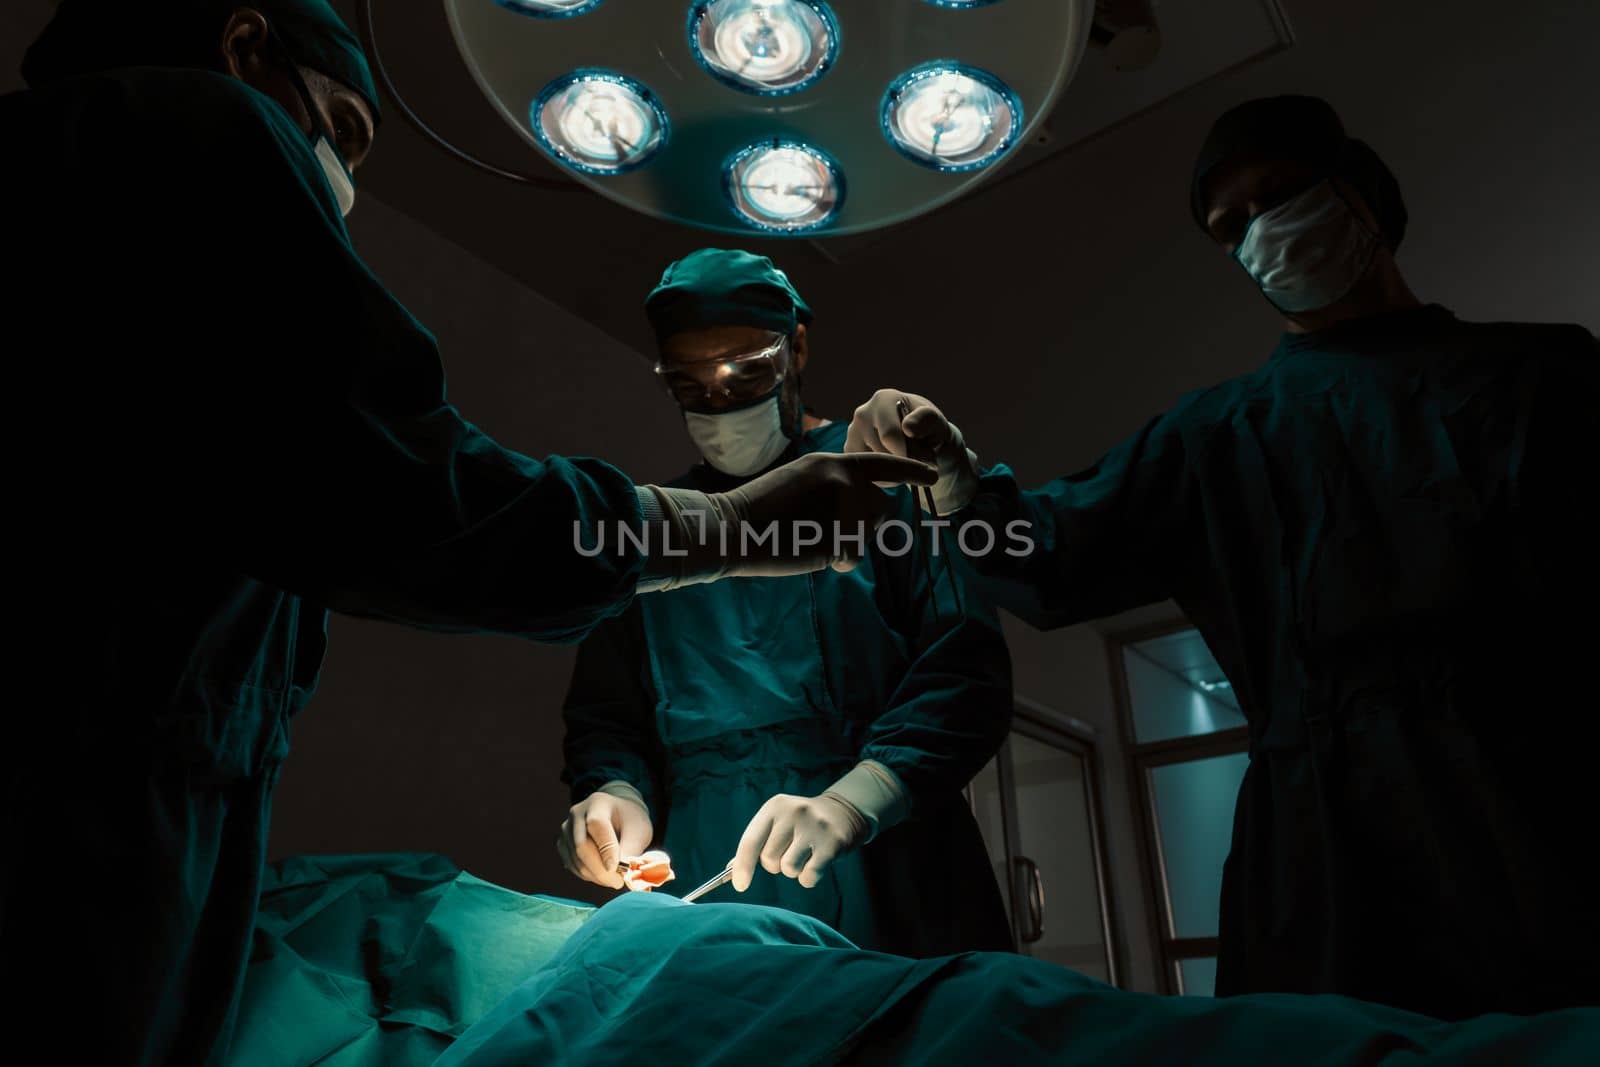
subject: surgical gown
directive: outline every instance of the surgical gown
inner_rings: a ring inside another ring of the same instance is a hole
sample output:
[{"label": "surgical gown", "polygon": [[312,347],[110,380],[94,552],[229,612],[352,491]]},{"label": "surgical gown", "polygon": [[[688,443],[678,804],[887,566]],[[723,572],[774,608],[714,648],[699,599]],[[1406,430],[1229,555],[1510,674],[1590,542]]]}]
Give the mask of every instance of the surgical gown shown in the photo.
[{"label": "surgical gown", "polygon": [[[1009,657],[994,611],[967,591],[959,614],[940,556],[930,592],[924,554],[932,550],[917,521],[910,493],[900,491],[899,521],[853,572],[727,581],[640,598],[620,617],[607,621],[581,646],[567,703],[566,774],[576,801],[610,780],[626,780],[646,796],[658,842],[671,855],[678,879],[667,891],[683,893],[723,870],[760,805],[775,794],[818,795],[861,759],[873,759],[896,773],[911,799],[911,818],[834,862],[814,889],[758,869],[746,894],[720,888],[709,898],[775,905],[819,918],[863,947],[913,956],[1009,947],[1010,939],[995,876],[962,789],[1003,743],[1013,713]],[[836,422],[811,431],[798,443],[800,452],[843,450],[846,426]],[[725,490],[738,482],[702,465],[676,484],[705,491]]]},{"label": "surgical gown", "polygon": [[1249,758],[1224,871],[1217,992],[1334,992],[1449,1018],[1600,1003],[1600,914],[1585,843],[1593,838],[1597,723],[1592,643],[1599,588],[1592,520],[1597,482],[1594,404],[1600,397],[1600,351],[1580,326],[1466,323],[1434,305],[1285,337],[1260,371],[1190,396],[1084,472],[1024,492],[1003,467],[987,475],[973,514],[997,522],[1029,520],[1038,550],[1024,558],[985,558],[990,593],[1037,625],[1059,626],[1172,597],[1197,626],[1230,679],[1249,724]]},{"label": "surgical gown", "polygon": [[582,558],[571,549],[573,523],[639,521],[632,483],[599,461],[529,458],[499,447],[449,406],[434,341],[357,259],[308,140],[276,103],[233,80],[197,71],[140,69],[90,76],[0,98],[7,303],[7,410],[14,443],[9,531],[14,560],[0,936],[6,1013],[37,1040],[65,1041],[50,1058],[104,1064],[216,1064],[232,1026],[262,871],[271,793],[289,746],[290,724],[317,682],[328,609],[450,631],[489,630],[548,640],[572,640],[629,599],[641,564],[636,551]]}]

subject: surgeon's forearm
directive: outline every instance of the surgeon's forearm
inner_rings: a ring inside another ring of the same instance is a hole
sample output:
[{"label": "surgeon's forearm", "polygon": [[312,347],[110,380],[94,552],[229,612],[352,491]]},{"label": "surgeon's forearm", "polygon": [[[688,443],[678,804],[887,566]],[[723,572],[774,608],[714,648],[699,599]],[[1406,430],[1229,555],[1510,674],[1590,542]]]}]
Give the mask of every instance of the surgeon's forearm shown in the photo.
[{"label": "surgeon's forearm", "polygon": [[1168,576],[1181,568],[1180,558],[1193,555],[1195,542],[1185,535],[1182,493],[1175,488],[1169,501],[1130,476],[1100,472],[1057,479],[1035,489],[1022,489],[1008,469],[996,466],[982,477],[979,493],[962,519],[986,522],[997,534],[996,550],[971,558],[981,597],[1041,630],[1075,624],[1168,599],[1176,594]]},{"label": "surgeon's forearm", "polygon": [[911,813],[909,796],[897,775],[885,765],[874,760],[863,760],[827,789],[823,795],[832,797],[846,804],[864,817],[871,828],[867,841],[902,821]]},{"label": "surgeon's forearm", "polygon": [[645,562],[637,587],[638,592],[655,592],[714,581],[725,575],[727,569],[721,529],[735,521],[715,496],[691,490],[642,485],[636,491],[642,515]]}]

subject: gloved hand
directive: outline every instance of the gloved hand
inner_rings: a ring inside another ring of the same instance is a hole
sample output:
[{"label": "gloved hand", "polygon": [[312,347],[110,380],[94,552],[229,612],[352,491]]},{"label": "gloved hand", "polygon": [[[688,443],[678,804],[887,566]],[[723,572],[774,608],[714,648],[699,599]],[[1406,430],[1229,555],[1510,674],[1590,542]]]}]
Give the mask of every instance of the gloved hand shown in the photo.
[{"label": "gloved hand", "polygon": [[636,791],[625,783],[608,783],[571,808],[558,836],[557,849],[567,870],[581,879],[609,888],[622,889],[625,883],[618,869],[621,858],[641,855],[648,847],[655,833],[649,813]]},{"label": "gloved hand", "polygon": [[[976,494],[978,485],[978,457],[967,446],[959,428],[949,421],[939,408],[923,397],[893,389],[881,389],[855,411],[848,429],[845,449],[847,453],[870,452],[912,457],[937,464],[939,476],[931,491],[939,515],[947,515],[965,508]],[[909,409],[903,420],[898,410],[901,399],[907,402]]]},{"label": "gloved hand", "polygon": [[733,864],[732,885],[741,894],[749,888],[757,861],[766,872],[796,878],[806,889],[816,887],[826,867],[836,858],[854,848],[871,834],[868,820],[848,803],[826,792],[813,798],[780,794],[769,799],[750,822],[741,838]]},{"label": "gloved hand", "polygon": [[890,455],[810,453],[724,494],[651,486],[638,487],[647,525],[668,529],[673,553],[651,550],[640,589],[650,591],[730,577],[783,576],[807,573],[829,566],[841,571],[852,570],[865,553],[877,526],[893,512],[894,500],[875,486],[907,483],[934,485],[937,469],[921,461]]}]

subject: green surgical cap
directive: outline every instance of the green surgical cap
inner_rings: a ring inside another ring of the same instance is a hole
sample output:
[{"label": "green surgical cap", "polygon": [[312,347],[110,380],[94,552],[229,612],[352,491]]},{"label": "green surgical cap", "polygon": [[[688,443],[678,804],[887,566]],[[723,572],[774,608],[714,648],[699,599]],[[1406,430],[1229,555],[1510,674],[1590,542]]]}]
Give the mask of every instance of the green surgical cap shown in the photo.
[{"label": "green surgical cap", "polygon": [[810,322],[812,313],[784,273],[765,257],[743,251],[708,248],[697,251],[671,264],[645,301],[645,309],[659,341],[686,330],[715,326],[744,325],[793,335],[798,324]]},{"label": "green surgical cap", "polygon": [[360,42],[325,0],[147,0],[63,0],[49,25],[28,50],[21,69],[27,84],[37,87],[63,79],[122,67],[165,66],[210,68],[227,17],[239,7],[253,8],[266,17],[276,36],[296,63],[339,81],[363,97],[377,119],[380,112],[378,95]]}]

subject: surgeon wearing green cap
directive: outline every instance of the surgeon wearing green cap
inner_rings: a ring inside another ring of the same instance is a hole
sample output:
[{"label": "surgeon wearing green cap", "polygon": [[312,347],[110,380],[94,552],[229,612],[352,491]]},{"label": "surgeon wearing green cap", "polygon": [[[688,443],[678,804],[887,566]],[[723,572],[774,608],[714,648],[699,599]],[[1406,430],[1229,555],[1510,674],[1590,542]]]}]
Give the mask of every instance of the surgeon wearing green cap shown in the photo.
[{"label": "surgeon wearing green cap", "polygon": [[[448,404],[435,340],[386,292],[353,251],[343,221],[379,118],[378,99],[358,43],[324,0],[66,0],[23,64],[31,90],[0,97],[0,207],[7,264],[5,357],[12,438],[11,654],[34,693],[7,716],[0,849],[0,1004],[33,1037],[72,1037],[46,1058],[98,1064],[216,1064],[225,1056],[250,939],[274,786],[289,746],[290,723],[318,679],[328,610],[448,631],[489,631],[571,642],[645,592],[751,572],[789,574],[853,563],[854,548],[770,542],[758,556],[720,538],[689,544],[687,515],[709,515],[704,532],[779,519],[879,521],[897,506],[873,481],[932,480],[924,466],[874,469],[849,458],[814,454],[728,493],[661,492],[597,460],[523,456],[497,445]],[[612,552],[582,554],[579,546],[611,525],[678,535],[681,555],[626,539]]]},{"label": "surgeon wearing green cap", "polygon": [[[898,516],[907,526],[875,543],[855,570],[702,585],[644,598],[600,626],[581,646],[566,706],[566,770],[575,803],[559,834],[558,850],[575,876],[619,889],[618,861],[653,846],[669,852],[677,878],[666,891],[685,892],[734,864],[732,900],[778,906],[820,918],[863,947],[917,957],[1010,946],[1004,910],[984,846],[962,790],[1005,740],[1012,711],[1009,656],[994,611],[950,583],[967,581],[964,562],[947,574],[948,554],[937,557],[909,492],[900,491]],[[787,277],[766,258],[735,250],[702,249],[669,266],[645,304],[659,344],[655,378],[682,413],[686,430],[705,459],[671,485],[708,492],[728,490],[800,454],[841,449],[847,426],[818,417],[804,407],[801,385],[812,351],[812,314]]]},{"label": "surgeon wearing green cap", "polygon": [[[1192,175],[1190,205],[1196,224],[1218,248],[1218,269],[1233,269],[1280,313],[1285,331],[1260,369],[1181,399],[1090,468],[1027,491],[1004,466],[980,473],[956,428],[934,404],[885,390],[856,411],[851,447],[939,456],[942,497],[974,519],[1030,522],[1038,551],[976,560],[989,594],[1040,627],[1063,626],[1170,598],[1183,608],[1227,673],[1249,725],[1249,756],[1223,875],[1216,992],[1337,993],[1453,1020],[1494,1011],[1526,1013],[1600,1003],[1600,913],[1580,841],[1592,838],[1600,716],[1594,715],[1593,614],[1600,590],[1593,522],[1600,345],[1583,326],[1468,322],[1413,295],[1396,260],[1408,219],[1397,180],[1369,145],[1351,137],[1326,101],[1297,95],[1249,101],[1222,115],[1204,141]],[[1484,270],[1539,268],[1486,262]]]}]

